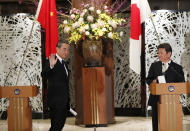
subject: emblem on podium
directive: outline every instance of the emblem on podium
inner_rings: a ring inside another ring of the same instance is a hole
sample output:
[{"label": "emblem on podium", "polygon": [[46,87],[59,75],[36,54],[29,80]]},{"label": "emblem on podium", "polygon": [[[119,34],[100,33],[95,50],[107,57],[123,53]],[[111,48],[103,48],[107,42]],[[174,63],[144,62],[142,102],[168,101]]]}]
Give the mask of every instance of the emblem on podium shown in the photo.
[{"label": "emblem on podium", "polygon": [[168,89],[168,91],[173,92],[175,90],[174,86],[169,86]]}]

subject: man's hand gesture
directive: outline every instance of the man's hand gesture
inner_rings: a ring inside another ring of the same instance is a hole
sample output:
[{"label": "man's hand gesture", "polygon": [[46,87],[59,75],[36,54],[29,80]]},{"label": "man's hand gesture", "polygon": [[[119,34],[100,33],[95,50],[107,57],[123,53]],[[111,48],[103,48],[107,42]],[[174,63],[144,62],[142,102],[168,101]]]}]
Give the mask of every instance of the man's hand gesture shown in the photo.
[{"label": "man's hand gesture", "polygon": [[50,66],[52,69],[57,62],[57,58],[55,58],[55,54],[51,54],[49,58],[49,59]]}]

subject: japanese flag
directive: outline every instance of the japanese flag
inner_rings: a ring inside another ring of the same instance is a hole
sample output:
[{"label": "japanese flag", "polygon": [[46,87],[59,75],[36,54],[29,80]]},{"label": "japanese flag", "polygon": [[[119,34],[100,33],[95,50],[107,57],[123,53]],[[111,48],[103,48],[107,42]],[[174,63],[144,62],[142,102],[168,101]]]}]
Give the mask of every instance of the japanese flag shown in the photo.
[{"label": "japanese flag", "polygon": [[131,27],[130,40],[129,57],[129,62],[130,68],[138,74],[140,74],[141,68],[141,59],[140,61],[141,53],[141,23],[143,23],[147,17],[148,18],[151,14],[151,10],[147,1],[148,0],[131,0]]}]

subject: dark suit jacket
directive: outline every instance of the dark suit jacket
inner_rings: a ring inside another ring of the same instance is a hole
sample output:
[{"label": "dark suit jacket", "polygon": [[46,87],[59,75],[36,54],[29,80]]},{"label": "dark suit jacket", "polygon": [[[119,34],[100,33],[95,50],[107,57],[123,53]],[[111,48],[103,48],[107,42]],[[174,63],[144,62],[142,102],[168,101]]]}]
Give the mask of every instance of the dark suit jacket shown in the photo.
[{"label": "dark suit jacket", "polygon": [[[155,78],[156,80],[158,76],[165,75],[165,78],[167,83],[178,82],[183,82],[185,81],[184,74],[182,67],[182,66],[178,65],[180,64],[174,63],[172,60],[171,63],[170,62],[169,66],[165,73],[162,73],[162,62],[158,61],[159,62],[152,63],[152,64],[149,70],[148,75],[146,79],[148,85],[150,85]],[[159,98],[158,96],[150,94],[149,101],[148,100],[148,105],[152,106],[158,102]]]},{"label": "dark suit jacket", "polygon": [[[65,108],[69,109],[69,104],[70,100],[69,93],[69,74],[67,77],[66,71],[64,67],[58,59],[57,62],[52,69],[51,69],[49,65],[49,61],[46,62],[46,66],[45,67],[42,71],[42,77],[47,78],[48,86],[47,103],[49,107],[61,108]],[[69,73],[66,62],[65,65],[67,69],[68,73]]]}]

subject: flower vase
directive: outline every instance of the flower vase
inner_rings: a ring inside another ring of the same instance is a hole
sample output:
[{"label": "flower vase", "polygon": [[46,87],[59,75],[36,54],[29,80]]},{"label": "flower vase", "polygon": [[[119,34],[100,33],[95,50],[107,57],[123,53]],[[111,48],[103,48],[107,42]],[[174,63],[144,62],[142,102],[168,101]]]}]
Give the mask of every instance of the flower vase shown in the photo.
[{"label": "flower vase", "polygon": [[85,39],[82,44],[82,47],[83,57],[85,61],[85,66],[95,67],[98,66],[102,66],[102,40],[95,40]]}]

